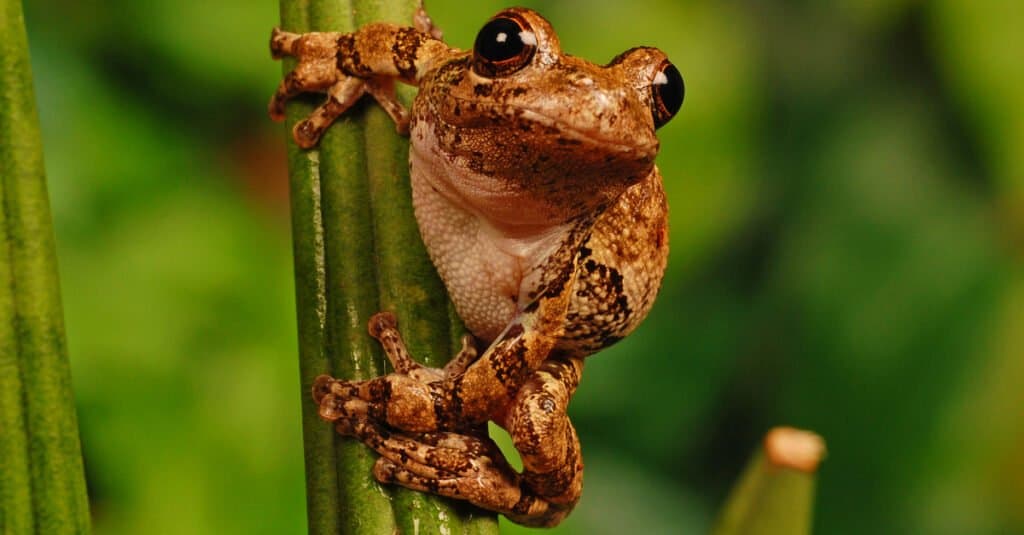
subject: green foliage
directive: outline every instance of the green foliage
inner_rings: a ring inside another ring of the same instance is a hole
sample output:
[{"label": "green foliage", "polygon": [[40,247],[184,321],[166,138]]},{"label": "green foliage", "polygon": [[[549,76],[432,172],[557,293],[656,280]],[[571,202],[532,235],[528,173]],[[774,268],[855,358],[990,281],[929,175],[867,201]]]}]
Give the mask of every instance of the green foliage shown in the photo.
[{"label": "green foliage", "polygon": [[[686,77],[688,96],[678,117],[659,131],[672,214],[670,274],[651,318],[629,339],[590,360],[571,412],[581,434],[587,468],[584,500],[557,533],[704,533],[754,444],[771,424],[786,423],[817,430],[828,440],[831,455],[822,468],[814,517],[816,533],[1012,534],[1024,530],[1024,432],[1018,422],[1024,399],[1024,271],[1020,160],[1021,10],[997,1],[743,2],[531,2],[552,20],[567,51],[599,62],[640,43],[664,48]],[[265,105],[281,73],[266,51],[266,38],[278,19],[275,2],[108,2],[101,11],[87,1],[31,0],[26,3],[59,255],[70,351],[97,533],[291,533],[305,518],[292,273],[285,210],[285,168],[279,127],[265,119]],[[448,42],[467,48],[483,21],[506,2],[427,1]]]}]

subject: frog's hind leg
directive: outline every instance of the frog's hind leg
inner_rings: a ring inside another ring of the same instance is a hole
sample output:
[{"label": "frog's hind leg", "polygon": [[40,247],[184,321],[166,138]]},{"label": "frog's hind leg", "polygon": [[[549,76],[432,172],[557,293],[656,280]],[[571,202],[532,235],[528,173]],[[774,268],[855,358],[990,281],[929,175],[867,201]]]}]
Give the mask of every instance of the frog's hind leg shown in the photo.
[{"label": "frog's hind leg", "polygon": [[486,434],[486,428],[482,426],[462,433],[446,432],[402,433],[365,419],[338,420],[336,427],[340,434],[356,437],[392,462],[417,468],[424,477],[435,479],[453,478],[457,474],[469,471],[480,473],[495,469],[515,476],[497,446]]},{"label": "frog's hind leg", "polygon": [[374,422],[371,405],[354,398],[355,391],[346,392],[343,388],[358,388],[339,382],[322,385],[339,396],[322,405],[322,414],[335,421],[337,430],[342,434],[355,436],[382,455],[373,470],[378,480],[453,498],[466,500],[478,506],[504,514],[517,523],[532,526],[553,526],[569,514],[579,499],[582,488],[582,465],[578,437],[566,413],[567,404],[578,383],[582,369],[582,360],[567,357],[549,359],[530,378],[516,396],[514,406],[504,422],[523,461],[524,469],[521,475],[515,472],[491,440],[481,435],[474,436],[449,432],[404,433]]},{"label": "frog's hind leg", "polygon": [[374,475],[380,482],[398,484],[412,489],[468,501],[480,507],[502,513],[523,524],[536,526],[553,525],[563,518],[571,508],[547,500],[533,492],[507,462],[497,445],[480,429],[477,435],[442,432],[403,434],[364,419],[342,419],[335,422],[339,433],[356,437],[381,455],[374,467]]},{"label": "frog's hind leg", "polygon": [[[503,514],[516,523],[533,527],[551,527],[558,524],[571,510],[575,502],[568,505],[559,504],[539,496],[525,485],[521,476],[517,474],[497,451],[496,456],[475,456],[465,455],[462,464],[465,468],[448,471],[438,470],[433,463],[422,463],[407,457],[400,460],[384,455],[374,465],[374,475],[379,482],[396,484],[415,490],[467,501],[479,507]],[[440,448],[426,447],[430,461],[442,456],[436,453]]]}]

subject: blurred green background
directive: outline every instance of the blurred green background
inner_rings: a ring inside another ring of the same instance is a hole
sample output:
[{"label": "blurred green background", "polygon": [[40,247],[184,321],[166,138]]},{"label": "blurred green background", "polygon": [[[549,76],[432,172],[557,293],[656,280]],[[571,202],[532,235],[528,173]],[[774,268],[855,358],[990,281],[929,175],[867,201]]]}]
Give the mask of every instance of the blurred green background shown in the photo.
[{"label": "blurred green background", "polygon": [[[632,337],[591,360],[571,410],[583,443],[587,468],[584,500],[557,533],[701,533],[766,428],[783,423],[817,430],[829,441],[829,456],[821,471],[815,525],[817,534],[1024,534],[1024,206],[1024,5],[993,0],[672,1],[527,2],[553,21],[567,51],[602,63],[632,45],[649,44],[665,49],[688,81],[687,100],[677,118],[661,130],[663,172],[671,199],[673,255],[661,297],[649,319]],[[28,0],[26,7],[57,235],[69,342],[96,533],[303,533],[305,526],[294,311],[283,129],[266,118],[265,105],[281,74],[265,47],[269,31],[278,21],[276,2]],[[450,43],[468,48],[482,22],[503,4],[436,0],[428,4]]]}]

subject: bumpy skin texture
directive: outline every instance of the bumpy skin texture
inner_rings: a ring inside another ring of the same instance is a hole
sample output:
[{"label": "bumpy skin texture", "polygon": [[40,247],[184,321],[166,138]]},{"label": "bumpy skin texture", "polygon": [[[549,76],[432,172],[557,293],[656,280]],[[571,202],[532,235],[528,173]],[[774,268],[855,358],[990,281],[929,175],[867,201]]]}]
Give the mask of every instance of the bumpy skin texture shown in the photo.
[{"label": "bumpy skin texture", "polygon": [[[521,66],[494,77],[486,58],[450,48],[437,38],[421,10],[415,28],[373,23],[351,34],[325,33],[293,34],[275,30],[270,44],[274,56],[295,55],[300,63],[284,80],[270,103],[271,116],[280,120],[288,98],[305,91],[327,92],[327,101],[293,131],[300,146],[313,147],[326,127],[364,93],[372,94],[411,137],[410,162],[415,212],[425,244],[465,324],[486,348],[479,356],[472,339],[444,370],[421,367],[408,355],[392,315],[383,312],[370,320],[370,333],[380,340],[396,372],[364,382],[318,377],[313,393],[322,417],[334,423],[340,433],[355,436],[381,454],[373,472],[379,480],[469,501],[530,526],[554,526],[572,510],[582,491],[582,464],[579,441],[565,410],[582,374],[583,358],[628,335],[648,313],[659,287],[667,258],[667,209],[660,175],[653,162],[659,148],[652,111],[656,104],[651,88],[667,61],[663,53],[651,48],[634,48],[602,67],[562,53],[550,23],[528,9],[509,9],[494,16],[518,23],[522,40],[533,47]],[[488,420],[507,428],[523,460],[524,472],[516,473],[482,430]],[[394,98],[395,80],[420,86],[410,114]]]}]

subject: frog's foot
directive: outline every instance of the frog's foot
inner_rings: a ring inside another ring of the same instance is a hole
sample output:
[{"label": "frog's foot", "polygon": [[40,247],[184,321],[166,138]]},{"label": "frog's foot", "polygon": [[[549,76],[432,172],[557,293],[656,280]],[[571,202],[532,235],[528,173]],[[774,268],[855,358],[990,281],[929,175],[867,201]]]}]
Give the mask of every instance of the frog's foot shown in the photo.
[{"label": "frog's foot", "polygon": [[453,430],[465,427],[453,395],[446,383],[463,372],[478,357],[474,339],[468,335],[463,337],[461,350],[443,369],[424,367],[412,359],[397,327],[397,321],[393,313],[384,312],[373,315],[368,325],[369,333],[380,342],[396,372],[365,381],[344,381],[323,374],[315,380],[312,389],[314,401],[320,406],[319,413],[323,419],[337,423],[342,420],[364,419],[384,423],[390,426],[412,432],[423,432],[441,429]]},{"label": "frog's foot", "polygon": [[[358,78],[344,77],[327,90],[328,99],[306,118],[296,123],[293,128],[293,137],[298,145],[303,148],[310,148],[316,145],[325,130],[343,113],[365,93],[366,85],[364,81]],[[271,107],[275,106],[275,101],[271,101]]]},{"label": "frog's foot", "polygon": [[336,68],[334,51],[338,34],[326,33],[317,33],[299,34],[288,32],[275,28],[272,32],[270,42],[271,55],[276,60],[290,55],[296,57],[299,61],[295,68],[285,76],[271,100],[267,110],[274,121],[284,120],[285,103],[292,98],[304,92],[323,92],[348,78]]},{"label": "frog's foot", "polygon": [[361,78],[347,75],[338,68],[340,57],[354,52],[341,47],[343,34],[332,32],[317,32],[297,34],[274,28],[270,42],[271,54],[276,60],[290,55],[299,59],[296,67],[285,76],[269,103],[267,112],[274,121],[282,121],[285,117],[285,105],[289,100],[302,93],[312,92],[327,93],[327,100],[305,119],[297,123],[293,129],[293,137],[301,148],[310,148],[316,145],[325,130],[364,94],[368,93],[382,106],[395,122],[398,133],[408,133],[409,113],[397,99],[393,79],[382,77]]},{"label": "frog's foot", "polygon": [[345,420],[338,423],[338,432],[356,437],[381,455],[374,467],[374,476],[383,483],[394,483],[416,490],[468,501],[479,507],[504,514],[519,523],[532,526],[554,526],[575,506],[575,498],[569,503],[562,503],[540,496],[532,490],[507,462],[495,443],[481,432],[476,435],[441,432],[403,434],[364,420]]},{"label": "frog's foot", "polygon": [[380,341],[396,372],[364,381],[351,381],[336,379],[328,375],[317,376],[312,385],[313,400],[319,407],[319,415],[326,420],[336,422],[343,420],[366,419],[383,423],[393,427],[419,433],[440,429],[463,430],[466,426],[459,409],[460,405],[448,379],[460,374],[476,359],[477,352],[472,336],[464,336],[462,350],[445,368],[428,368],[413,360],[398,331],[394,316],[388,313],[374,315],[370,323],[370,333]]},{"label": "frog's foot", "polygon": [[418,370],[430,370],[429,377],[424,377],[424,382],[443,379],[463,373],[478,356],[474,338],[470,335],[464,335],[461,340],[462,347],[458,353],[441,369],[426,368],[412,360],[398,329],[396,316],[389,312],[380,312],[371,317],[369,324],[369,334],[379,341],[386,355],[397,373],[415,375]]}]

